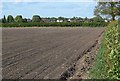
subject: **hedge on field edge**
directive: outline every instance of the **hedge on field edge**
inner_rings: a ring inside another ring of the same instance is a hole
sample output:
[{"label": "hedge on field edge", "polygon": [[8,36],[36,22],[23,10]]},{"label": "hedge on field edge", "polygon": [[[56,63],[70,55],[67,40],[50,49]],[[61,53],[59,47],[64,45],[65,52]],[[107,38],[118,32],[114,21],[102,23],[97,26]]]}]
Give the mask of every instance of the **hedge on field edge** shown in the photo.
[{"label": "hedge on field edge", "polygon": [[120,80],[120,65],[119,67],[120,63],[120,27],[117,22],[111,22],[106,28],[103,38],[101,45],[101,46],[97,55],[95,64],[90,71],[90,75],[89,73],[90,78],[95,79],[108,79],[116,81],[116,80]]},{"label": "hedge on field edge", "polygon": [[40,27],[82,27],[80,26],[85,27],[102,27],[107,26],[108,23],[102,22],[48,22],[50,23],[41,22],[37,23],[39,22],[35,22],[23,23],[24,22],[20,23],[21,22],[17,23],[13,22],[15,23],[4,23],[3,22],[2,27],[35,27],[33,26]]}]

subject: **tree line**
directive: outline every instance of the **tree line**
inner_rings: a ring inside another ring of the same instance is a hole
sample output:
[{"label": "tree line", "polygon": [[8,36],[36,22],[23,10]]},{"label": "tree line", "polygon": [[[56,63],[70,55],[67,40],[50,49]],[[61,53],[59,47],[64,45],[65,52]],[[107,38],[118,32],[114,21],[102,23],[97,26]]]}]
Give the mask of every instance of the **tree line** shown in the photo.
[{"label": "tree line", "polygon": [[[22,15],[18,15],[14,18],[12,15],[8,15],[7,19],[5,16],[4,14],[4,16],[1,20],[2,23],[6,23],[19,22],[27,22],[27,19],[25,18],[23,19]],[[32,18],[32,22],[40,22],[41,21],[41,17],[38,15],[34,15]]]},{"label": "tree line", "polygon": [[[40,17],[39,15],[33,15],[32,20],[31,18],[29,22],[28,20],[30,19],[24,18],[23,19],[22,15],[18,15],[14,18],[12,15],[8,15],[7,18],[4,16],[1,21],[2,23],[2,27],[32,27],[36,26],[39,27],[48,27],[52,26],[54,27],[58,26],[63,27],[76,27],[81,26],[86,27],[84,26],[97,27],[103,27],[107,25],[109,23],[104,22],[104,19],[103,18],[99,16],[91,18],[91,19],[86,17],[86,18],[75,17],[71,18],[71,20],[75,21],[75,22],[65,22],[66,21],[62,22],[55,22],[57,21],[53,22],[55,21],[48,22],[50,21],[46,22],[42,22],[44,21],[42,19],[45,19]],[[57,18],[54,17],[50,18],[46,18],[49,20],[58,20],[56,19],[61,20],[67,20],[70,18],[59,17]],[[77,22],[76,21],[78,20],[79,20],[81,21]]]},{"label": "tree line", "polygon": [[[2,23],[7,23],[20,22],[44,22],[44,19],[45,19],[49,20],[46,22],[51,22],[49,21],[53,22],[57,22],[57,20],[63,20],[63,22],[104,22],[106,20],[104,19],[100,16],[99,15],[95,17],[91,18],[84,17],[86,18],[77,17],[69,18],[61,17],[55,18],[57,17],[48,18],[50,17],[47,18],[42,18],[38,15],[33,15],[32,19],[23,18],[22,15],[18,15],[14,18],[12,15],[8,15],[6,19],[6,17],[5,14],[4,16],[1,20]],[[69,20],[70,20],[71,21],[69,21]]]}]

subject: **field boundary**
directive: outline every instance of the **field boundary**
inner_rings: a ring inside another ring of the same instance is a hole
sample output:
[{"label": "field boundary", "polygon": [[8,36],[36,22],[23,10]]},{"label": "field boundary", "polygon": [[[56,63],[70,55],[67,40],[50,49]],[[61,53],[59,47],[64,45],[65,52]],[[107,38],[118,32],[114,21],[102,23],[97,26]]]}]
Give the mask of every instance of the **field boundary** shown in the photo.
[{"label": "field boundary", "polygon": [[120,30],[118,25],[117,22],[111,22],[106,28],[106,30],[104,34],[102,42],[100,46],[99,52],[98,52],[95,64],[91,70],[89,76],[91,77],[89,78],[96,79],[104,79],[119,80],[120,78],[118,77],[120,77],[119,73],[120,69],[119,65],[118,61],[119,63],[120,45],[120,34],[119,32]]},{"label": "field boundary", "polygon": [[5,27],[51,27],[51,26],[55,27],[59,26],[60,27],[82,27],[80,26],[84,27],[88,26],[89,27],[104,27],[108,25],[108,23],[106,22],[49,22],[51,23],[39,22],[40,23],[36,22],[32,22],[28,23],[2,23],[2,27],[4,28]]}]

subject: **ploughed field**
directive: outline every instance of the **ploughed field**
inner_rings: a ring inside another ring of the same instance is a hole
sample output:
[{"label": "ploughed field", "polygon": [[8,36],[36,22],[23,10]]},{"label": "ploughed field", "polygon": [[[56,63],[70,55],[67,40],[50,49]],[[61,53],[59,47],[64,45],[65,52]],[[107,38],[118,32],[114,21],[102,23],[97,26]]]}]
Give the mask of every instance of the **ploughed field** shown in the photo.
[{"label": "ploughed field", "polygon": [[3,70],[2,68],[3,74],[2,75],[4,79],[54,79],[61,78],[61,77],[65,71],[73,65],[78,59],[84,55],[85,50],[89,49],[95,42],[99,37],[104,30],[104,28],[3,28],[2,31],[3,37],[2,44],[2,64]]}]

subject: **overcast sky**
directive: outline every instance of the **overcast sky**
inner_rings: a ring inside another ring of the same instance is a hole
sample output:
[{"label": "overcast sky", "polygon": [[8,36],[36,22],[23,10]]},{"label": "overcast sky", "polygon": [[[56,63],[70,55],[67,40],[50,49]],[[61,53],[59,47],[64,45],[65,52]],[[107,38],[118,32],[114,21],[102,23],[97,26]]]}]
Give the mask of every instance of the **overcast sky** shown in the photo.
[{"label": "overcast sky", "polygon": [[4,0],[2,3],[2,16],[4,15],[8,16],[6,15],[13,15],[15,17],[17,15],[22,15],[24,17],[28,18],[32,18],[33,15],[40,15],[42,17],[57,17],[61,16],[66,17],[75,17],[73,16],[80,17],[93,17],[94,15],[93,16],[94,7],[95,7],[97,3],[93,1],[89,1],[89,0],[85,2],[82,1],[84,0],[80,1],[82,0],[65,0],[64,2],[59,0],[55,1],[53,0],[49,1],[51,0],[43,0],[45,1],[41,0],[37,1],[38,0],[34,0],[34,3],[33,0],[9,0],[9,3],[8,0]]}]

